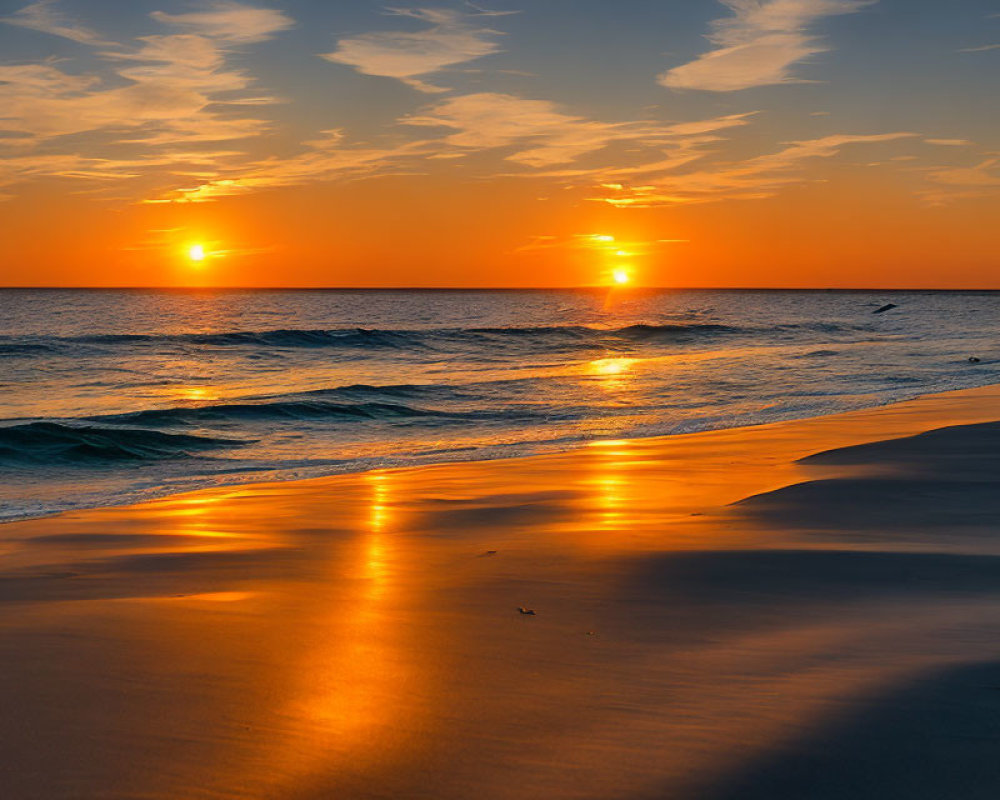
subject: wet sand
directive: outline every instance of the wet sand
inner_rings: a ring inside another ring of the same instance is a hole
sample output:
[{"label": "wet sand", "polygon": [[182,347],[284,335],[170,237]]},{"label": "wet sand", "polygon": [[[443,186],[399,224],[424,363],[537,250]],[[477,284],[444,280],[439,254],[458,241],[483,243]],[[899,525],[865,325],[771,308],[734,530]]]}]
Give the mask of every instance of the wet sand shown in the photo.
[{"label": "wet sand", "polygon": [[557,456],[439,466],[200,492],[131,507],[82,512],[0,526],[1,780],[4,798],[471,798],[699,798],[994,798],[1000,794],[1000,455],[1000,387],[923,398],[875,410],[760,427],[648,440],[604,442]]}]

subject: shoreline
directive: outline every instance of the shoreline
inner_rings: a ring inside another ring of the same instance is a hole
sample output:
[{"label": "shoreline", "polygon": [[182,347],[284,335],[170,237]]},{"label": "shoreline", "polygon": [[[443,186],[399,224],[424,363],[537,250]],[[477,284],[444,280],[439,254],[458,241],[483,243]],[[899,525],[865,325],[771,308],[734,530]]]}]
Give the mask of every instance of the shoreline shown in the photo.
[{"label": "shoreline", "polygon": [[[326,472],[312,476],[277,477],[261,480],[251,473],[245,473],[245,480],[204,485],[195,488],[154,490],[140,497],[128,497],[121,502],[71,506],[67,508],[20,514],[8,517],[0,516],[0,526],[104,509],[130,508],[152,502],[204,492],[219,492],[274,483],[278,484],[333,480],[379,472],[428,469],[456,464],[474,464],[515,461],[526,459],[558,457],[597,446],[604,441],[619,441],[605,438],[577,440],[565,446],[551,444],[551,449],[532,453],[474,455],[469,458],[419,463],[390,463],[386,466],[374,466],[337,472]],[[799,417],[690,432],[625,437],[621,440],[631,442],[664,441],[680,437],[708,435],[807,422],[812,420],[866,413],[937,397],[945,397],[971,392],[989,391],[994,388],[1000,389],[1000,383],[990,383],[975,387],[920,394],[900,400],[890,400],[878,405],[865,406],[848,411],[838,410],[807,417]]]},{"label": "shoreline", "polygon": [[[13,610],[0,625],[0,653],[9,677],[1,686],[10,798],[109,797],[320,800],[327,797],[516,800],[537,796],[578,800],[661,797],[720,800],[789,797],[871,799],[903,794],[922,799],[995,796],[1000,779],[989,755],[1000,658],[1000,544],[994,536],[1000,466],[992,455],[1000,427],[1000,387],[995,384],[866,410],[759,426],[648,439],[602,441],[566,452],[497,461],[461,462],[197,491],[134,505],[73,512],[3,525],[0,600]],[[926,430],[977,425],[920,437]]]}]

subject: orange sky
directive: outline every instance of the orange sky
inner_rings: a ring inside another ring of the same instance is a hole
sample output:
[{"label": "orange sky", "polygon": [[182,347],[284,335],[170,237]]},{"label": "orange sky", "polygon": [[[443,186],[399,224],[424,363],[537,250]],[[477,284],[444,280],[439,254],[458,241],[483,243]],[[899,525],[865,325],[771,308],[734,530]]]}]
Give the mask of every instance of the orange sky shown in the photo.
[{"label": "orange sky", "polygon": [[[1000,213],[995,107],[984,92],[997,53],[975,39],[990,16],[978,0],[960,3],[919,27],[889,0],[766,0],[758,5],[732,0],[626,14],[587,0],[577,6],[576,42],[539,41],[540,32],[558,30],[560,1],[543,12],[504,1],[479,11],[463,4],[406,5],[387,15],[377,4],[358,3],[349,11],[295,4],[206,3],[201,11],[140,3],[122,20],[94,6],[69,1],[25,4],[0,23],[0,106],[11,110],[0,123],[0,214],[6,244],[0,256],[0,286],[569,286],[607,284],[616,269],[645,286],[1000,288],[995,222]],[[586,50],[601,35],[621,37],[631,56],[597,68]],[[208,255],[197,263],[186,256],[195,243]],[[858,61],[879,64],[879,71],[858,71]]]},{"label": "orange sky", "polygon": [[[858,176],[845,176],[836,189],[827,184],[797,187],[766,201],[695,205],[677,209],[616,209],[585,203],[563,206],[527,198],[531,188],[515,183],[428,185],[425,180],[408,177],[384,178],[363,183],[282,190],[211,204],[109,208],[76,198],[45,195],[5,208],[11,223],[7,239],[6,282],[12,285],[83,286],[573,286],[608,282],[612,269],[626,267],[638,285],[661,286],[999,288],[994,227],[997,205],[987,199],[940,208],[914,205],[901,189]],[[189,260],[188,247],[202,242],[208,255],[200,264]],[[613,244],[595,241],[593,234],[616,237]],[[532,239],[541,227],[553,239]]]}]

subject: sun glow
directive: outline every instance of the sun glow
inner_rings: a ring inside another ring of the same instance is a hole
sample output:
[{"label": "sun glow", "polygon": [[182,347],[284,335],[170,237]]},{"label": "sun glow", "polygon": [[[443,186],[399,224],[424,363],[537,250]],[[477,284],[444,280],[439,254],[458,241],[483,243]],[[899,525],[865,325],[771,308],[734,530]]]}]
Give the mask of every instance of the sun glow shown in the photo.
[{"label": "sun glow", "polygon": [[633,358],[623,357],[609,357],[592,361],[589,366],[592,373],[599,376],[617,376],[628,372],[631,366],[637,360]]},{"label": "sun glow", "polygon": [[631,276],[627,270],[619,268],[612,271],[612,278],[615,284],[622,286],[627,285],[631,280]]},{"label": "sun glow", "polygon": [[188,256],[191,261],[198,262],[205,260],[206,254],[203,245],[199,244],[192,244],[188,251]]}]

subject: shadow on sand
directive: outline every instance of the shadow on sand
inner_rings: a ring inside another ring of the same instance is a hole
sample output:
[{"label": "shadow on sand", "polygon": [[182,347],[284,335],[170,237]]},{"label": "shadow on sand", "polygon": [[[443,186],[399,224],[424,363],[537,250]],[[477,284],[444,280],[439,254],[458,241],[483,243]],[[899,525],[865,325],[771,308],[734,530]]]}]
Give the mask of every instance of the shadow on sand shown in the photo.
[{"label": "shadow on sand", "polygon": [[798,800],[884,800],[901,797],[910,800],[995,800],[1000,780],[1000,662],[960,666],[922,678],[905,689],[858,701],[861,708],[849,709],[829,727],[782,748],[741,773],[719,780],[716,789],[704,792],[703,800],[775,800],[780,797]]},{"label": "shadow on sand", "polygon": [[1000,510],[1000,423],[947,427],[915,436],[828,451],[804,458],[800,463],[818,466],[855,466],[871,474],[852,477],[808,481],[747,498],[733,505],[733,509],[756,520],[787,528],[836,530],[848,536],[855,532],[898,532],[919,528],[939,536],[950,531],[970,532],[976,528],[992,530]]}]

